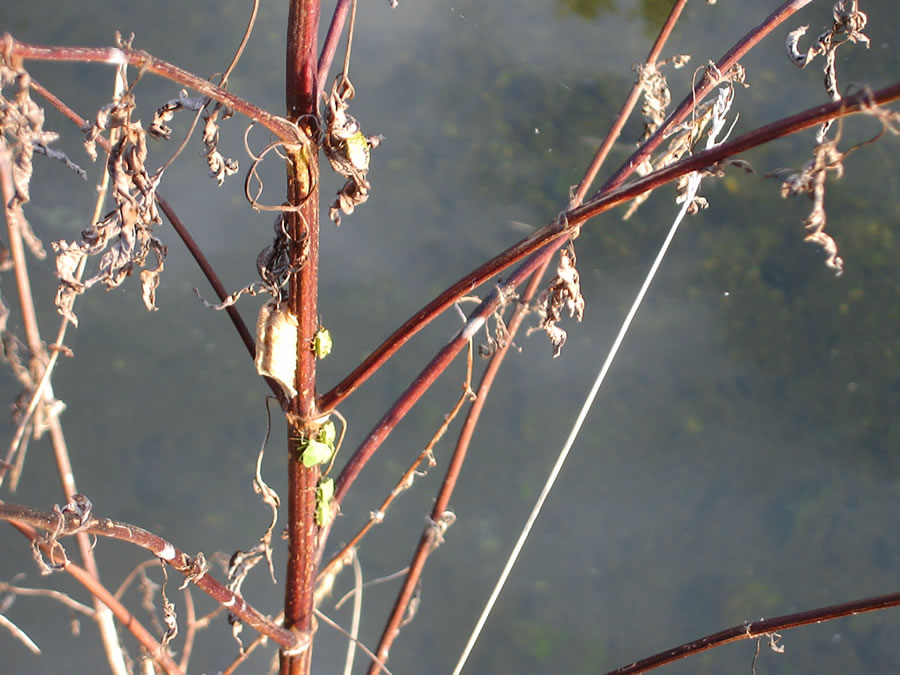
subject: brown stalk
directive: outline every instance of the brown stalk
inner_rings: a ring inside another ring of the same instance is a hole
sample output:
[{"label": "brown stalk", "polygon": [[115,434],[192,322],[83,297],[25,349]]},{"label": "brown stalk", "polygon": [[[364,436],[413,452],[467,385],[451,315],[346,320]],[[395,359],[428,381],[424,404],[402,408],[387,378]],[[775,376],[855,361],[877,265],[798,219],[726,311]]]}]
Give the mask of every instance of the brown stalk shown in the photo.
[{"label": "brown stalk", "polygon": [[[85,569],[68,561],[63,569],[80,583],[96,598],[109,608],[122,625],[126,627],[159,665],[170,675],[183,675],[183,672],[153,636],[96,578]],[[27,538],[33,542],[41,537],[33,527],[26,523],[15,520],[9,520],[10,524]],[[51,555],[49,547],[45,544],[41,547],[45,555]]]},{"label": "brown stalk", "polygon": [[316,400],[316,356],[311,347],[318,325],[317,295],[319,243],[318,145],[313,141],[317,133],[318,92],[316,62],[319,0],[291,0],[289,9],[286,60],[286,107],[288,118],[302,126],[307,135],[307,143],[287,152],[288,205],[295,208],[284,214],[291,240],[291,264],[300,270],[291,276],[288,300],[291,312],[299,321],[295,381],[296,396],[291,403],[291,411],[288,417],[288,501],[287,508],[288,556],[285,588],[284,623],[286,628],[307,641],[307,646],[299,651],[282,650],[280,656],[280,675],[309,674],[311,667],[313,634],[315,630],[314,597],[316,570],[319,558],[319,527],[315,521],[316,503],[316,488],[320,475],[319,466],[304,467],[298,448],[301,439],[313,437],[321,423]]},{"label": "brown stalk", "polygon": [[286,142],[297,142],[302,140],[296,127],[285,119],[271,114],[209,81],[179,67],[157,58],[142,50],[121,49],[116,47],[66,47],[33,45],[17,41],[8,33],[0,37],[0,51],[8,57],[19,57],[29,60],[95,62],[116,65],[126,62],[140,69],[179,83],[227,106],[267,128],[280,139]]},{"label": "brown stalk", "polygon": [[322,48],[318,62],[317,78],[319,91],[324,91],[327,83],[328,74],[348,15],[352,0],[339,0],[336,4]]},{"label": "brown stalk", "polygon": [[733,642],[741,640],[765,637],[773,637],[779,631],[843,617],[900,606],[900,593],[893,593],[824,607],[793,614],[741,624],[681,645],[609,672],[607,675],[621,675],[644,672],[700,652]]},{"label": "brown stalk", "polygon": [[[306,645],[301,636],[278,625],[251,606],[239,595],[231,591],[207,573],[202,553],[192,558],[165,539],[142,528],[106,518],[89,517],[84,523],[75,513],[62,513],[62,521],[58,512],[42,512],[32,508],[19,505],[0,503],[0,519],[9,521],[24,533],[23,524],[53,533],[62,522],[62,530],[58,536],[67,536],[78,532],[116,539],[134,544],[149,551],[180,573],[237,617],[246,625],[265,635],[286,649],[291,650],[303,649]],[[53,548],[53,555],[59,555],[61,548],[57,544]],[[103,593],[115,602],[115,598],[103,588]],[[32,532],[31,540],[38,536]],[[106,597],[100,597],[108,605]],[[94,581],[94,586],[99,586],[99,582]]]},{"label": "brown stalk", "polygon": [[[40,336],[18,220],[24,217],[21,205],[17,205],[11,209],[7,206],[4,210],[8,226],[10,255],[13,261],[24,327],[29,350],[33,358],[43,359],[46,355],[46,350]],[[50,415],[46,420],[62,489],[66,500],[78,492],[68,451],[60,420],[57,415]],[[95,619],[109,664],[115,674],[125,675],[125,663],[113,620],[106,606],[94,598]],[[80,555],[87,573],[99,582],[99,572],[91,544],[86,534],[80,532],[76,538]],[[5,205],[9,205],[14,194],[12,177],[8,157],[5,153],[0,158],[0,182]],[[58,356],[58,350],[44,365],[45,370],[33,394],[34,399],[29,406],[29,411],[39,405],[49,380],[51,364]],[[64,333],[67,322],[64,318],[59,332],[60,338]],[[19,452],[23,454],[24,448],[20,447]],[[23,418],[23,425],[28,426]]]}]

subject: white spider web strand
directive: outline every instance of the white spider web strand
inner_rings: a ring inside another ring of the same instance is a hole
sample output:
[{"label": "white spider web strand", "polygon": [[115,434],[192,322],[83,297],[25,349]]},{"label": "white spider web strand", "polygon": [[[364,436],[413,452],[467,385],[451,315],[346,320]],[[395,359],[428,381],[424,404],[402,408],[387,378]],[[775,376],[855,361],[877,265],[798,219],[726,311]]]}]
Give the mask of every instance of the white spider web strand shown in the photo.
[{"label": "white spider web strand", "polygon": [[[663,260],[679,226],[693,201],[702,179],[701,173],[695,172],[690,175],[684,201],[628,313],[584,402],[571,430],[514,546],[487,602],[453,671],[453,675],[460,674],[528,537],[577,437],[636,314]],[[726,139],[716,142],[715,138],[724,125],[724,117],[730,107],[733,94],[728,88],[721,88],[716,105],[716,111],[712,129],[707,142],[707,147],[713,147]]]}]

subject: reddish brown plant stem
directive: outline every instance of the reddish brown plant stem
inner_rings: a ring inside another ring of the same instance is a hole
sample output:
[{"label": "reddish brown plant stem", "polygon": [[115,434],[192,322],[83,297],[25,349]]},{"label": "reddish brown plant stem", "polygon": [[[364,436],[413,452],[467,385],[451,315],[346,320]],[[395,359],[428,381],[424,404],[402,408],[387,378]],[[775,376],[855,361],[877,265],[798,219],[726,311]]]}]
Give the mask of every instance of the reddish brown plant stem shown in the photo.
[{"label": "reddish brown plant stem", "polygon": [[[224,302],[229,294],[212,266],[180,218],[165,198],[157,192],[156,201],[204,275],[220,301]],[[255,355],[255,340],[235,305],[229,305],[225,310],[252,359]],[[279,385],[270,378],[265,378],[270,388],[281,404],[283,408],[287,407],[288,402]]]},{"label": "reddish brown plant stem", "polygon": [[869,102],[880,105],[900,98],[900,82],[872,93],[863,93],[846,97],[841,101],[820,105],[748,133],[736,139],[692,156],[646,176],[622,188],[596,196],[581,206],[564,212],[556,219],[488,261],[456,282],[415,314],[396,330],[347,376],[320,398],[319,407],[324,413],[337,406],[403,346],[415,334],[460,298],[553,240],[576,229],[588,219],[685,174],[702,169],[735,154],[816,125],[826,120],[858,112]]},{"label": "reddish brown plant stem", "polygon": [[[182,675],[183,672],[167,653],[162,650],[159,643],[150,633],[96,578],[85,569],[69,561],[63,569],[86,588],[93,596],[101,601],[111,610],[122,626],[126,627],[137,640],[170,675]],[[9,524],[30,540],[34,541],[40,537],[36,530],[28,524],[10,519]],[[51,554],[44,544],[41,548],[45,555]]]},{"label": "reddish brown plant stem", "polygon": [[[784,135],[810,127],[837,116],[859,111],[861,106],[871,103],[882,104],[900,97],[900,82],[872,94],[864,93],[833,103],[825,104],[774,123],[711,149],[699,153],[566,212],[525,240],[515,245],[452,286],[406,323],[420,329],[442,306],[448,306],[458,298],[506,267],[526,256],[529,251],[542,248],[545,244],[571,232],[592,217],[687,173],[703,169],[728,157]],[[394,427],[461,348],[460,332],[428,365],[369,434],[345,466],[337,482],[336,498],[339,502],[363,466]],[[505,289],[514,289],[538,266],[545,252],[540,250],[522,264],[504,284]],[[476,316],[485,319],[500,303],[496,289],[470,317],[469,324]],[[410,336],[395,332],[397,344],[385,343],[375,352],[383,362]],[[370,364],[371,356],[360,367]]]},{"label": "reddish brown plant stem", "polygon": [[18,42],[8,33],[0,37],[0,52],[10,56],[19,56],[28,60],[46,60],[68,62],[95,62],[116,65],[125,62],[138,68],[176,82],[214,100],[222,103],[267,128],[280,139],[287,142],[295,142],[299,140],[296,128],[285,120],[270,113],[186,70],[157,58],[142,50],[133,50],[110,47],[105,48],[41,46]]},{"label": "reddish brown plant stem", "polygon": [[[524,293],[508,325],[510,343],[493,355],[481,379],[476,395],[462,428],[445,476],[431,513],[431,522],[441,522],[455,488],[477,424],[495,378],[522,321],[528,313],[527,308],[537,289],[551,259],[548,255],[538,270],[533,273]],[[437,529],[427,526],[423,531],[391,613],[376,650],[376,656],[381,663],[386,663],[394,640],[398,634],[409,603],[415,591],[429,555],[436,547]],[[373,660],[369,671],[370,675],[376,675],[382,671],[380,665]]]},{"label": "reddish brown plant stem", "polygon": [[338,0],[324,41],[318,63],[318,72],[317,76],[319,91],[324,91],[327,83],[328,74],[348,15],[352,0]]},{"label": "reddish brown plant stem", "polygon": [[369,433],[348,461],[337,479],[334,498],[338,506],[351,485],[370,458],[399,422],[446,368],[471,337],[475,335],[491,314],[505,302],[508,290],[515,288],[526,280],[543,262],[538,256],[530,256],[502,286],[498,285],[470,315],[462,329],[437,353]]},{"label": "reddish brown plant stem", "polygon": [[[229,590],[206,572],[201,563],[202,556],[191,557],[175,547],[169,541],[142,528],[106,518],[91,518],[86,525],[79,522],[78,516],[67,512],[64,516],[64,526],[61,536],[67,536],[79,532],[116,539],[134,544],[149,551],[177,571],[240,619],[244,624],[265,635],[286,649],[301,649],[304,645],[302,637],[277,625],[250,605],[239,595]],[[42,512],[28,507],[0,502],[0,519],[26,524],[32,527],[52,532],[56,529],[59,522],[59,514],[52,512]]]},{"label": "reddish brown plant stem", "polygon": [[700,652],[733,642],[769,636],[779,631],[843,617],[900,606],[900,593],[893,593],[829,606],[774,618],[744,623],[684,644],[609,672],[607,675],[621,675],[644,672]]},{"label": "reddish brown plant stem", "polygon": [[297,123],[307,134],[307,142],[287,151],[287,202],[296,209],[284,213],[291,242],[291,264],[300,270],[291,276],[288,301],[291,313],[298,319],[297,364],[294,386],[298,393],[291,403],[291,412],[288,416],[288,503],[287,508],[288,553],[284,611],[284,626],[308,639],[308,647],[298,652],[281,651],[280,670],[282,675],[308,674],[311,668],[312,638],[314,631],[314,592],[318,554],[318,526],[315,521],[317,484],[320,472],[318,466],[308,468],[303,465],[298,448],[301,439],[311,437],[321,424],[316,403],[316,356],[311,347],[318,325],[317,296],[319,241],[318,147],[316,143],[318,96],[316,60],[320,0],[291,0],[288,21],[286,64],[286,108],[289,119]]},{"label": "reddish brown plant stem", "polygon": [[303,115],[315,113],[317,106],[316,96],[318,92],[317,79],[317,34],[319,22],[320,4],[317,0],[291,0],[289,9],[286,60],[286,87],[287,113],[290,120],[296,121]]},{"label": "reddish brown plant stem", "polygon": [[[641,88],[637,82],[626,99],[606,136],[597,151],[582,180],[577,187],[570,203],[569,208],[579,205],[583,200],[613,145],[620,135],[623,128],[640,96]],[[673,6],[650,51],[645,63],[650,66],[656,63],[672,31],[688,0],[677,0]]]}]

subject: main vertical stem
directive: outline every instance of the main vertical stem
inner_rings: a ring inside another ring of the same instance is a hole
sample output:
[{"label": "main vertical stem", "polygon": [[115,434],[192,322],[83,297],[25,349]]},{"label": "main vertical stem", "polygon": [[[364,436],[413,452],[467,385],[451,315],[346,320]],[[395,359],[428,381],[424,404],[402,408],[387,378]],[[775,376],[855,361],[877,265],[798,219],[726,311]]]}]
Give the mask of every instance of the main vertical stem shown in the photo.
[{"label": "main vertical stem", "polygon": [[316,363],[311,344],[318,327],[317,290],[319,240],[317,124],[316,44],[319,18],[319,0],[291,0],[287,36],[286,99],[287,117],[308,132],[311,142],[307,145],[287,149],[287,203],[299,209],[285,212],[285,220],[291,240],[292,266],[300,268],[290,277],[289,298],[290,311],[298,318],[297,365],[295,380],[297,395],[292,401],[288,422],[288,555],[285,597],[285,626],[309,636],[309,645],[298,654],[281,653],[281,675],[309,675],[311,666],[312,638],[315,628],[313,612],[313,593],[315,584],[319,527],[315,521],[315,496],[319,473],[319,467],[306,468],[300,460],[298,445],[302,438],[311,436],[317,431],[319,414],[316,402]]}]

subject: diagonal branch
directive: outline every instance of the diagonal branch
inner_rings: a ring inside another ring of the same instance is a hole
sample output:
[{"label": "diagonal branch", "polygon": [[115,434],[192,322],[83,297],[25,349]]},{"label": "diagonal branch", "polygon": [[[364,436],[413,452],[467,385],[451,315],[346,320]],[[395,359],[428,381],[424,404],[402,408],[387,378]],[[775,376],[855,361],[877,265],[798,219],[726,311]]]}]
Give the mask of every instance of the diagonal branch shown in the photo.
[{"label": "diagonal branch", "polygon": [[[245,624],[265,635],[286,649],[299,651],[305,647],[299,635],[278,625],[245,602],[243,597],[231,591],[207,573],[204,557],[201,553],[192,558],[165,539],[142,528],[106,518],[98,518],[69,511],[42,512],[26,506],[0,503],[0,520],[12,521],[15,526],[23,523],[51,533],[50,541],[55,544],[58,536],[65,536],[81,532],[116,539],[134,544],[149,551],[180,573],[237,617]],[[60,554],[59,544],[48,547],[51,556]],[[66,561],[65,568],[73,565]]]},{"label": "diagonal branch", "polygon": [[[121,624],[127,628],[147,651],[163,668],[170,675],[183,675],[183,672],[153,636],[128,609],[117,600],[99,581],[96,577],[84,568],[70,562],[63,569],[85,587],[94,597],[98,599],[109,608]],[[12,520],[9,523],[27,538],[34,542],[39,540],[40,536],[33,527],[23,522]],[[44,547],[45,554],[49,554],[49,548]]]},{"label": "diagonal branch", "polygon": [[779,631],[843,617],[900,606],[900,593],[893,593],[824,607],[793,614],[741,624],[681,645],[609,672],[607,675],[621,675],[644,672],[672,662],[722,645],[741,640],[770,636]]},{"label": "diagonal branch", "polygon": [[735,154],[816,125],[826,120],[859,112],[870,105],[882,105],[900,98],[900,82],[874,92],[862,92],[835,102],[814,107],[750,132],[710,150],[706,150],[650,174],[623,187],[594,197],[583,205],[562,213],[553,221],[507,249],[460,279],[408,319],[350,373],[320,398],[319,407],[325,413],[337,406],[401,348],[409,339],[460,298],[545,245],[575,230],[588,220],[643,193],[656,188],[681,176],[707,167]]},{"label": "diagonal branch", "polygon": [[221,103],[264,126],[284,142],[302,142],[302,136],[295,125],[283,118],[274,115],[192,73],[172,64],[157,58],[142,50],[123,49],[116,47],[65,47],[33,45],[17,41],[7,33],[0,37],[0,50],[6,57],[19,57],[31,60],[94,62],[115,65],[127,63],[140,69],[173,81]]}]

